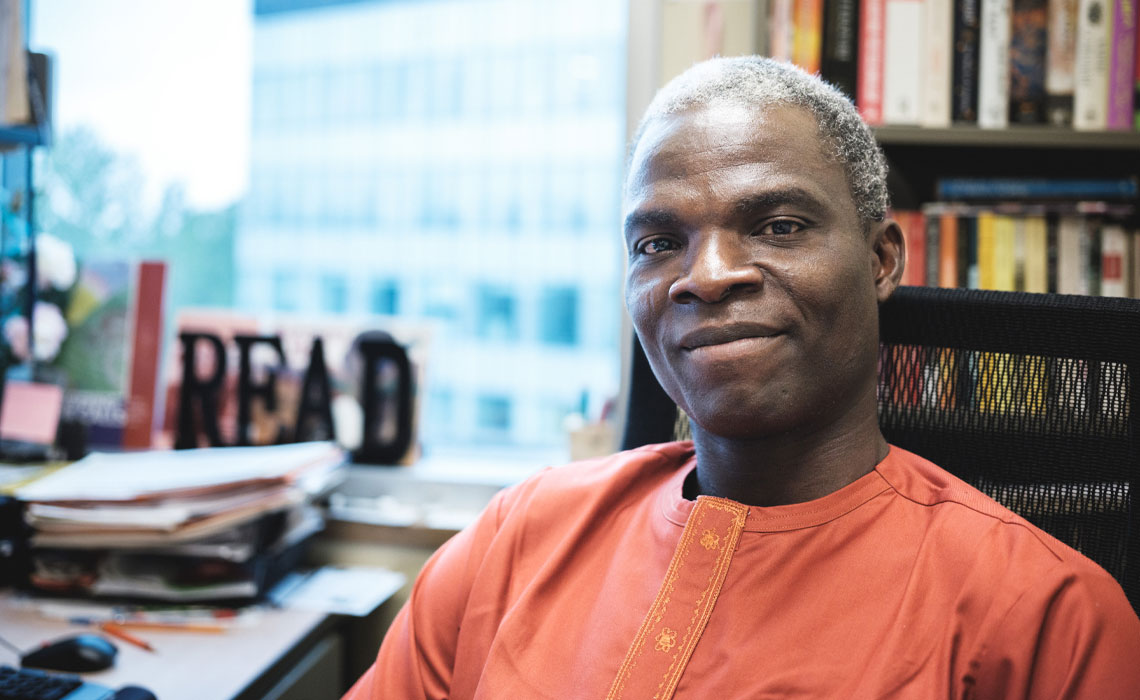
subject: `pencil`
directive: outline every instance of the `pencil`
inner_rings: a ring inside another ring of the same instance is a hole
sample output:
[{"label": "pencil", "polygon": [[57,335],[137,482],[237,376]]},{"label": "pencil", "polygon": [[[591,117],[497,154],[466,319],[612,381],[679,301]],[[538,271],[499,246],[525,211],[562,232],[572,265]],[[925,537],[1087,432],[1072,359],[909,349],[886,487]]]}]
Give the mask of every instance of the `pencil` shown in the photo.
[{"label": "pencil", "polygon": [[151,652],[155,652],[155,649],[147,642],[131,634],[115,623],[111,622],[103,622],[99,624],[99,629],[109,635]]},{"label": "pencil", "polygon": [[228,629],[224,625],[188,622],[170,622],[135,620],[128,619],[116,621],[117,626],[124,628],[162,630],[180,631],[202,633],[224,633]]}]

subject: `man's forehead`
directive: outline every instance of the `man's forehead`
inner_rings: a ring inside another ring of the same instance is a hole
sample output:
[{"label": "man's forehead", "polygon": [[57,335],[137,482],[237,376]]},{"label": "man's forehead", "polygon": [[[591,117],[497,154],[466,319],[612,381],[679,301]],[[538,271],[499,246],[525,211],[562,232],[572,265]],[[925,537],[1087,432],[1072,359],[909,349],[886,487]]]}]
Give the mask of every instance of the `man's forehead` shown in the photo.
[{"label": "man's forehead", "polygon": [[742,165],[786,158],[790,151],[809,159],[826,156],[816,119],[809,110],[796,106],[782,104],[754,106],[731,104],[716,104],[667,114],[654,118],[644,125],[632,156],[626,186],[627,196],[636,198],[638,191],[655,182],[683,175],[704,167],[722,167],[730,160]]}]

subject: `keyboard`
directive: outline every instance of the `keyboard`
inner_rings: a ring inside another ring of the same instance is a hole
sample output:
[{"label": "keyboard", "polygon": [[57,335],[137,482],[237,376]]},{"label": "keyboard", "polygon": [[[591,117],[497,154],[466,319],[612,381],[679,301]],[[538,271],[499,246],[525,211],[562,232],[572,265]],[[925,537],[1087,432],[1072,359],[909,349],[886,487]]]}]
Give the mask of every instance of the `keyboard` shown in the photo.
[{"label": "keyboard", "polygon": [[109,700],[115,697],[115,692],[109,688],[88,682],[76,676],[50,673],[28,668],[18,669],[7,666],[0,666],[0,700]]}]

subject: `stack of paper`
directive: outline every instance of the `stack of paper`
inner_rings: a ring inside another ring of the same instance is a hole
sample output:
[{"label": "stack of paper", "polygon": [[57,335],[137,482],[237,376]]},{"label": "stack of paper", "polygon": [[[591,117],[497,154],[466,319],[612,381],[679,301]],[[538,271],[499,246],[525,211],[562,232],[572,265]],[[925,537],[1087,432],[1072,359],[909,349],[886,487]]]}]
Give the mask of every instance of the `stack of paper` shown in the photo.
[{"label": "stack of paper", "polygon": [[32,585],[52,591],[187,600],[255,596],[282,574],[280,557],[323,527],[323,520],[311,503],[314,496],[334,486],[344,475],[345,454],[337,445],[322,442],[264,447],[216,448],[168,452],[96,453],[16,490],[16,496],[27,503],[27,522],[34,528]]}]

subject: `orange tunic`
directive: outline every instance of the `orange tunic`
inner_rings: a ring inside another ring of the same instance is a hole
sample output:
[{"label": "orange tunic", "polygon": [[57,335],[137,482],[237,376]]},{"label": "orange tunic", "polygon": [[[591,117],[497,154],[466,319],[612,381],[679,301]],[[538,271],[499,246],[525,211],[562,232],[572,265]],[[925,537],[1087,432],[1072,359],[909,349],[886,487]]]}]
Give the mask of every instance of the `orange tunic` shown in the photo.
[{"label": "orange tunic", "polygon": [[931,463],[896,447],[871,473],[825,498],[801,504],[760,508],[715,498],[683,499],[681,483],[695,465],[691,443],[670,443],[549,470],[499,494],[476,524],[451,540],[427,563],[372,666],[345,698],[380,700],[434,698],[502,700],[564,699],[907,698],[931,699],[1084,698],[1103,700],[1140,698],[1140,623],[1118,584],[1095,564]]}]

